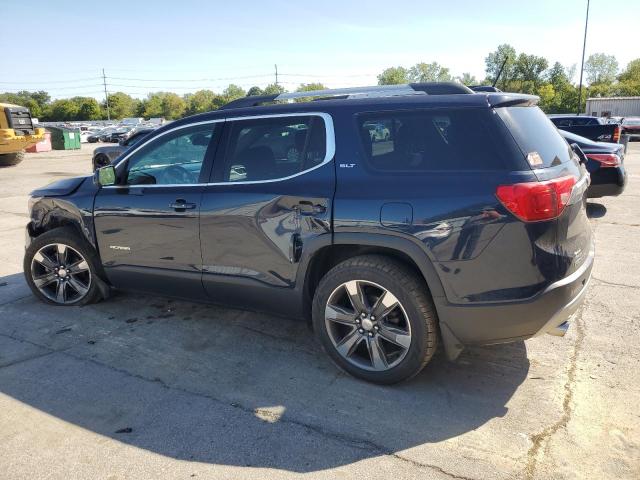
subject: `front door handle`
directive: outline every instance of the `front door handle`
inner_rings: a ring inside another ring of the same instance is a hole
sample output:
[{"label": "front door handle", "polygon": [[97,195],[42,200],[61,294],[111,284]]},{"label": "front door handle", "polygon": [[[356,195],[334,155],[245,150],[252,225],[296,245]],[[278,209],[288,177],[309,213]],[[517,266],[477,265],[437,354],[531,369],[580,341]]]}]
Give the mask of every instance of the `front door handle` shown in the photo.
[{"label": "front door handle", "polygon": [[187,202],[183,199],[177,199],[176,201],[170,204],[170,207],[174,209],[175,211],[180,212],[184,211],[188,209],[194,209],[196,208],[196,204]]}]

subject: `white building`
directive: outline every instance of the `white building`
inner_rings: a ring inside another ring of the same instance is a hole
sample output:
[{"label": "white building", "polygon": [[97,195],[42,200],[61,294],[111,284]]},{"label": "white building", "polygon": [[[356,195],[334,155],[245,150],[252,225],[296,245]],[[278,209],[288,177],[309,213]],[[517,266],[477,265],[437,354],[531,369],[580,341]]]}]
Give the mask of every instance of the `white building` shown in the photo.
[{"label": "white building", "polygon": [[588,98],[586,101],[586,109],[585,113],[588,115],[603,117],[623,117],[640,116],[640,96],[632,97],[614,97]]}]

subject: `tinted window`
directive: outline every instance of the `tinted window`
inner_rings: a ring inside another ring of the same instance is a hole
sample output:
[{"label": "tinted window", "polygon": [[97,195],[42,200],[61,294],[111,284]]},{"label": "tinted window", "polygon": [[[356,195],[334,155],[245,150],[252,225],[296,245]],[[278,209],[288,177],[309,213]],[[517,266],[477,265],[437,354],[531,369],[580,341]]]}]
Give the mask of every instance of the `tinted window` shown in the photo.
[{"label": "tinted window", "polygon": [[128,161],[127,170],[127,184],[158,184],[165,185],[198,183],[200,174],[206,151],[213,134],[214,125],[210,124],[176,130],[161,137],[134,154]]},{"label": "tinted window", "polygon": [[[507,107],[495,109],[510,131],[525,156],[533,160],[532,166],[538,168],[554,166],[572,159],[572,153],[568,144],[561,136],[553,124],[538,107]],[[536,164],[539,160],[542,164]]]},{"label": "tinted window", "polygon": [[125,145],[128,146],[132,146],[140,142],[143,138],[147,136],[150,132],[139,132],[141,133],[136,133],[134,134],[126,140]]},{"label": "tinted window", "polygon": [[309,169],[323,162],[326,154],[326,134],[323,118],[316,116],[289,116],[236,121],[232,122],[223,175],[223,181],[256,181],[283,178]]},{"label": "tinted window", "polygon": [[488,110],[470,109],[462,110],[437,110],[413,112],[395,112],[382,114],[362,115],[357,118],[366,157],[373,168],[386,171],[427,171],[450,170],[492,170],[504,168],[503,157],[488,126]]}]

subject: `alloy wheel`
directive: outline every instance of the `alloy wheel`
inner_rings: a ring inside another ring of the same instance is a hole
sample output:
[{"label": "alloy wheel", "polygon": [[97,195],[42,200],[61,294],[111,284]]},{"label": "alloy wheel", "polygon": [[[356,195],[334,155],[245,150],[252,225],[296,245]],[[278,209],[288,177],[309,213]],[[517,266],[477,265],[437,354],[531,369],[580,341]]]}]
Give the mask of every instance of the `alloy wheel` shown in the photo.
[{"label": "alloy wheel", "polygon": [[363,280],[352,280],[338,286],[330,295],[325,308],[325,325],[330,338],[337,352],[345,359],[357,367],[371,371],[384,371],[393,368],[403,360],[407,353],[411,344],[411,327],[406,311],[395,295],[385,288],[372,282]]},{"label": "alloy wheel", "polygon": [[79,251],[67,245],[60,243],[45,245],[37,251],[31,260],[31,277],[35,286],[45,297],[58,304],[70,304],[78,302],[87,295],[91,286],[92,277],[88,263]]}]

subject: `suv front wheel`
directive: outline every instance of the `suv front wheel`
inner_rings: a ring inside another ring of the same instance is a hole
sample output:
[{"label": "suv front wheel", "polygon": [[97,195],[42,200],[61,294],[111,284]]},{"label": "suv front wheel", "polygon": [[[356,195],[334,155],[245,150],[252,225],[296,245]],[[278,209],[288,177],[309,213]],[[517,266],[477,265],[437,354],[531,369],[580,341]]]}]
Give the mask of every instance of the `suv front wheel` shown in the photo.
[{"label": "suv front wheel", "polygon": [[424,281],[402,264],[385,256],[367,255],[352,258],[337,265],[323,277],[315,293],[313,305],[313,319],[314,329],[323,348],[338,366],[352,375],[368,381],[383,384],[392,384],[412,377],[421,371],[434,354],[437,343],[437,316]]},{"label": "suv front wheel", "polygon": [[23,266],[26,280],[33,293],[42,301],[56,305],[83,305],[98,301],[101,297],[97,276],[99,267],[99,261],[94,249],[72,227],[61,227],[50,230],[35,238],[26,249]]}]

